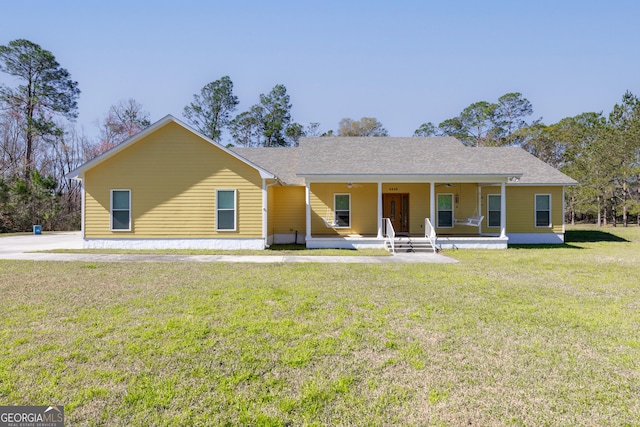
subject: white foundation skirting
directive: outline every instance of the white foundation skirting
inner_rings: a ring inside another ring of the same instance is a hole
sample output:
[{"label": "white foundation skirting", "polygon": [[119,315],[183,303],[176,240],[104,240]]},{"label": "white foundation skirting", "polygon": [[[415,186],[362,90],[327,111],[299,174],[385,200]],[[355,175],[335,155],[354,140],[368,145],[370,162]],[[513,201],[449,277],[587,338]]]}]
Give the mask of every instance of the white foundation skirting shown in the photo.
[{"label": "white foundation skirting", "polygon": [[507,249],[508,243],[512,243],[509,238],[505,238],[493,237],[489,238],[477,237],[460,237],[449,236],[445,237],[437,237],[436,242],[436,246],[440,249]]},{"label": "white foundation skirting", "polygon": [[385,240],[376,238],[312,238],[307,240],[306,241],[306,247],[312,249],[358,249],[381,248],[385,248]]},{"label": "white foundation skirting", "polygon": [[84,248],[109,249],[195,249],[228,250],[261,250],[265,249],[265,243],[263,239],[232,239],[228,238],[222,239],[88,239],[84,238]]},{"label": "white foundation skirting", "polygon": [[564,239],[564,233],[508,233],[509,241],[510,244],[563,244],[565,240]]}]

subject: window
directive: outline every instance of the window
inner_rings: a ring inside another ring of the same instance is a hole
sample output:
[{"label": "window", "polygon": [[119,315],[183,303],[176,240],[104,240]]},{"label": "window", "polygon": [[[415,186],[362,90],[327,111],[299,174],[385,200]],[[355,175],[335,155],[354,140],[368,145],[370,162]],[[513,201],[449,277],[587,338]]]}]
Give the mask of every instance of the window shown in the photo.
[{"label": "window", "polygon": [[487,196],[487,209],[488,227],[501,227],[501,195],[495,194],[491,194]]},{"label": "window", "polygon": [[232,231],[236,231],[236,190],[216,190],[216,230]]},{"label": "window", "polygon": [[551,195],[541,195],[535,194],[535,227],[551,227]]},{"label": "window", "polygon": [[334,210],[335,214],[334,221],[335,219],[336,228],[350,228],[350,194],[334,194]]},{"label": "window", "polygon": [[452,228],[454,219],[453,210],[453,194],[438,194],[437,199],[437,227],[446,228]]},{"label": "window", "polygon": [[131,194],[130,190],[111,190],[111,230],[122,231],[131,231]]}]

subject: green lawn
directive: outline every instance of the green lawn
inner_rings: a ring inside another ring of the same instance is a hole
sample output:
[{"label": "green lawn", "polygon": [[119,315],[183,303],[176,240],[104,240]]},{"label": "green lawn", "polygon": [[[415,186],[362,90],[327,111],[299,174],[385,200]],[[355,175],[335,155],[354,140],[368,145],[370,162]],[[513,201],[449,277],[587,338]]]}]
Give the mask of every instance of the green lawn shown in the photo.
[{"label": "green lawn", "polygon": [[3,405],[36,404],[64,404],[68,425],[254,425],[258,426],[339,425],[512,425],[521,426],[640,425],[640,228],[581,229],[568,235],[571,241],[561,247],[515,248],[503,251],[448,251],[460,264],[319,264],[265,265],[261,264],[73,263],[0,261],[0,287],[3,299],[0,310],[0,401]]},{"label": "green lawn", "polygon": [[105,254],[157,254],[180,255],[250,255],[273,256],[391,256],[390,252],[382,248],[378,249],[374,248],[354,250],[346,249],[307,249],[305,245],[299,244],[282,244],[280,245],[273,245],[265,250],[240,250],[208,249],[81,249],[57,249],[41,251],[38,252],[57,253]]}]

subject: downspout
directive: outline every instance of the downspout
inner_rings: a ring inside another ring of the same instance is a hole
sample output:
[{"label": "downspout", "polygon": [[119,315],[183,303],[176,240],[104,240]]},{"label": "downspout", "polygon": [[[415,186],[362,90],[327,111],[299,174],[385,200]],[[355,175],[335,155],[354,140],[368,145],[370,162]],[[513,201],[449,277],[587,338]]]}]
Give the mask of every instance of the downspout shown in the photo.
[{"label": "downspout", "polygon": [[436,209],[435,202],[435,182],[431,181],[433,182],[430,182],[430,221],[435,229],[436,226],[435,223],[435,207]]},{"label": "downspout", "polygon": [[84,174],[81,180],[80,178],[81,201],[81,234],[83,241],[86,237],[85,222],[85,197]]},{"label": "downspout", "polygon": [[305,198],[306,210],[305,217],[306,229],[306,233],[305,242],[309,242],[311,239],[311,223],[310,200],[310,183],[305,181]]},{"label": "downspout", "polygon": [[505,239],[506,235],[506,183],[502,182],[504,183],[501,183],[501,230],[500,237]]},{"label": "downspout", "polygon": [[378,212],[377,225],[378,229],[377,238],[380,239],[383,237],[382,228],[382,217],[383,213],[382,200],[382,183],[380,180],[378,183],[378,193],[377,214]]}]

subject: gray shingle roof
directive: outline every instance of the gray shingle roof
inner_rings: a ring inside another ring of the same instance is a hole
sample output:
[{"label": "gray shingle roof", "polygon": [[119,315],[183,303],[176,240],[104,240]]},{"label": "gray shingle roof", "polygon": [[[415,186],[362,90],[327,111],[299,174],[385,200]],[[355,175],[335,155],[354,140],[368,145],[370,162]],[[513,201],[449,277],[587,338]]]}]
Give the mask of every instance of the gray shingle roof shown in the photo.
[{"label": "gray shingle roof", "polygon": [[465,147],[466,150],[482,150],[479,161],[489,162],[493,161],[511,164],[509,167],[517,167],[522,174],[518,184],[545,184],[568,185],[574,185],[578,182],[551,166],[529,153],[523,149],[516,147],[491,147],[477,148]]},{"label": "gray shingle roof", "polygon": [[466,147],[453,137],[405,138],[381,137],[372,138],[346,137],[325,137],[321,138],[302,138],[298,148],[232,148],[236,153],[277,176],[288,185],[304,185],[304,177],[321,176],[393,176],[424,175],[450,177],[479,176],[520,176],[518,184],[574,185],[575,181],[522,149],[514,147]]},{"label": "gray shingle roof", "polygon": [[575,181],[520,148],[512,147],[467,147],[453,137],[365,138],[333,137],[331,138],[303,138],[300,142],[301,151],[297,171],[302,176],[321,175],[447,175],[453,176],[466,175],[522,175],[519,184],[575,184]]},{"label": "gray shingle roof", "polygon": [[260,148],[231,147],[232,151],[253,163],[274,174],[287,185],[304,185],[304,179],[296,175],[296,168],[298,163],[299,151],[298,147]]}]

